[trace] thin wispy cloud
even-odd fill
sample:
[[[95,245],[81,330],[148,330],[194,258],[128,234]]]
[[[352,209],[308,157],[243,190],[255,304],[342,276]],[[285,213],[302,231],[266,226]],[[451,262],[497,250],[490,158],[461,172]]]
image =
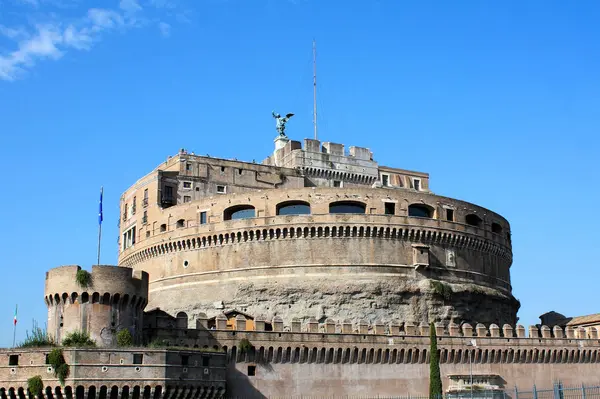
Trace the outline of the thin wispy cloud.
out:
[[[170,35],[171,27],[172,26],[167,23],[163,22],[159,22],[158,26],[161,33],[164,37],[168,37]]]
[[[11,81],[24,77],[40,62],[48,60],[58,60],[70,51],[89,51],[105,35],[117,31],[124,31],[145,26],[150,19],[145,16],[146,7],[153,7],[157,12],[167,4],[151,0],[144,5],[137,0],[121,0],[115,2],[115,8],[92,8],[84,11],[82,16],[78,18],[62,18],[55,13],[48,13],[48,17],[45,22],[40,22],[25,26],[19,25],[12,26],[6,25],[0,25],[0,36],[5,38],[12,43],[13,49],[5,51],[6,46],[0,47],[0,80]],[[154,16],[151,20],[156,22],[162,36],[167,37],[171,34],[171,25]],[[12,0],[20,4],[34,6],[41,8],[41,3],[47,0]]]

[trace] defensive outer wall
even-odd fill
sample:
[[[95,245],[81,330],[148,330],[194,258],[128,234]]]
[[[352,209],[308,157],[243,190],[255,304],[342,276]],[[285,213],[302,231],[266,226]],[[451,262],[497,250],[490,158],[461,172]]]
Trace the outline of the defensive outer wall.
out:
[[[48,332],[57,342],[61,342],[63,337],[70,332],[75,331],[87,332],[100,346],[110,346],[115,344],[116,334],[120,329],[129,329],[136,343],[140,341],[143,323],[143,312],[148,300],[148,273],[112,266],[97,265],[92,267],[91,278],[87,286],[83,287],[77,282],[77,273],[82,269],[79,265],[56,267],[46,272],[45,293],[45,302],[48,308]]]
[[[150,277],[149,308],[158,307],[170,313],[203,311],[212,316],[219,312],[219,304],[269,318],[277,315],[288,318],[305,313],[321,320],[327,317],[374,320],[399,318],[417,323],[430,320],[481,323],[514,324],[519,304],[511,294],[510,273],[512,258],[509,224],[503,217],[484,208],[465,202],[424,192],[370,188],[313,188],[275,189],[214,196],[159,210],[155,224],[167,226],[166,231],[148,237],[120,253],[120,265],[148,272]],[[308,215],[283,215],[280,210],[298,205],[310,208]],[[238,210],[252,211],[252,217],[236,220],[227,220]],[[363,213],[335,213],[340,205],[350,205]],[[197,222],[202,211],[207,223]],[[432,281],[446,283],[434,287]]]
[[[311,318],[304,324],[296,317],[287,325],[278,317],[270,321],[273,331],[264,331],[265,320],[254,320],[254,330],[246,331],[247,319],[238,314],[233,330],[227,330],[227,318],[223,315],[216,317],[216,330],[207,329],[206,319],[201,315],[196,320],[196,328],[185,329],[187,318],[159,317],[147,321],[146,335],[173,345],[222,348],[227,355],[228,367],[227,376],[228,394],[234,397],[287,397],[309,395],[313,397],[395,395],[427,395],[429,380],[429,325],[393,322],[388,324],[326,320],[322,324]],[[489,327],[479,324],[474,328],[467,324],[461,325],[436,323],[436,329],[444,392],[465,392],[471,373],[475,385],[482,389],[505,391],[508,398],[515,387],[551,388],[556,381],[569,385],[597,383],[600,364],[600,342],[597,329],[550,328],[546,326],[530,326],[527,334],[525,327],[505,325],[501,328],[494,324]]]

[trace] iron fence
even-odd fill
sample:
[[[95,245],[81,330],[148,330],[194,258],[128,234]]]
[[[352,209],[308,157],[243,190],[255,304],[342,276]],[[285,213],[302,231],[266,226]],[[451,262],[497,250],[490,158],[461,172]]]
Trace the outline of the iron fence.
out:
[[[587,386],[583,384],[579,386],[566,386],[561,383],[557,383],[551,388],[541,389],[537,389],[535,385],[529,390],[519,390],[517,386],[513,389],[508,388],[502,389],[477,389],[469,390],[468,388],[459,392],[448,393],[435,399],[600,399],[600,385]],[[405,394],[392,396],[386,395],[347,395],[325,396],[316,396],[308,393],[305,395],[301,395],[281,397],[272,397],[268,399],[430,399],[430,396]]]

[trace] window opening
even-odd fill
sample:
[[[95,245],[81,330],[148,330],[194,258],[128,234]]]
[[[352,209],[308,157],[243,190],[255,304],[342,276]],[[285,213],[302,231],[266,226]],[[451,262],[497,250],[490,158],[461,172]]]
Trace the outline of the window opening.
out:
[[[309,203],[298,201],[289,201],[291,202],[286,202],[278,204],[276,210],[276,215],[299,215],[310,214],[311,212]]]
[[[221,193],[222,194],[226,193],[226,186],[222,185],[217,185],[216,189],[217,193]]]
[[[408,206],[408,216],[413,217],[432,218],[433,216],[433,211],[429,206],[418,204],[413,204]]]
[[[395,213],[395,203],[391,202],[385,202],[384,204],[385,208],[384,211],[386,215],[394,215]]]
[[[207,212],[200,212],[200,224],[206,224],[207,222]]]
[[[224,220],[234,220],[250,218],[255,218],[255,208],[250,205],[239,205],[241,206],[236,206],[228,208],[224,212]]]
[[[329,205],[329,213],[347,213],[364,214],[366,210],[366,205],[360,202],[346,201],[342,201],[338,202],[334,202]]]
[[[248,365],[248,376],[255,376],[256,374],[256,366],[254,365]]]
[[[452,209],[446,209],[446,220],[449,221],[454,221],[454,210]]]
[[[143,364],[143,354],[133,354],[133,364]]]
[[[382,175],[382,185],[387,187],[388,185],[389,187],[389,175],[383,174]]]

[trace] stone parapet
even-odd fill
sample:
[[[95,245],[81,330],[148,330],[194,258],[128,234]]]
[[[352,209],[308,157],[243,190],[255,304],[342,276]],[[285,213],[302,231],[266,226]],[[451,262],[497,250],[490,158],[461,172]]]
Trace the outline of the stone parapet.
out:
[[[53,348],[19,349],[0,349],[0,357],[5,363],[0,365],[0,397],[5,398],[13,398],[34,397],[27,395],[27,379],[36,375],[41,376],[44,385],[43,398],[81,398],[91,396],[99,399],[140,397],[153,398],[175,398],[185,393],[184,397],[193,398],[220,398],[225,394],[226,384],[226,362],[224,353],[179,349],[178,350],[145,348],[121,349],[63,349],[64,358],[71,370],[63,385],[55,376],[53,369],[46,362],[46,356]]]

